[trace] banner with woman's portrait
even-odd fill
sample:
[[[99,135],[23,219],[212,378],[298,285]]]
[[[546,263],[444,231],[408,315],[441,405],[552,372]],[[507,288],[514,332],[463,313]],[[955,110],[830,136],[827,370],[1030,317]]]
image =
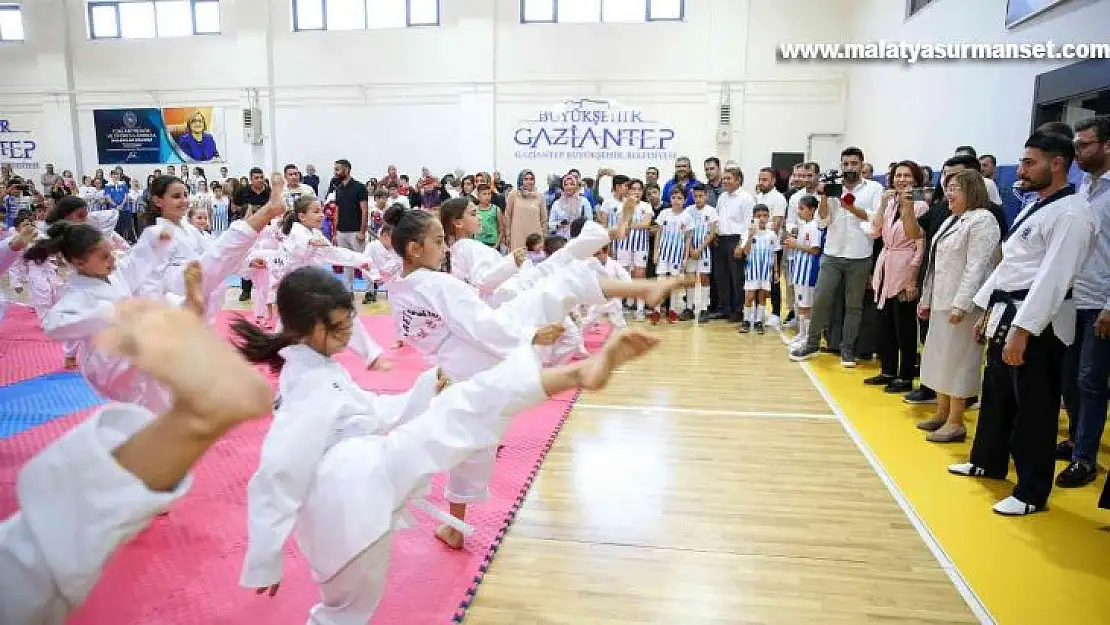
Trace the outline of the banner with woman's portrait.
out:
[[[116,109],[100,109],[93,112],[99,164],[131,164],[206,163],[224,161],[223,151],[224,141],[222,110],[211,107],[192,107]]]

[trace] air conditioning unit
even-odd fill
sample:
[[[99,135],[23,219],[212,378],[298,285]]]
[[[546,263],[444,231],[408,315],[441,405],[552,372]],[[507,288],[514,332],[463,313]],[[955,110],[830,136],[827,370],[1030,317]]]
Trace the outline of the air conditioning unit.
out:
[[[731,97],[730,89],[728,85],[724,85],[721,92],[718,110],[718,127],[716,133],[716,142],[718,146],[724,147],[730,145],[732,140],[732,120]]]
[[[262,145],[264,141],[262,129],[262,118],[260,109],[256,108],[244,108],[242,111],[242,116],[244,135],[244,142],[253,145]]]

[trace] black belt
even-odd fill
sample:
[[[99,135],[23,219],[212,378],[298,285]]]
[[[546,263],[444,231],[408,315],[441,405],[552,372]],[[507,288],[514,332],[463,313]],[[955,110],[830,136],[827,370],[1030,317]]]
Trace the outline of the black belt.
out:
[[[1008,291],[996,290],[992,291],[987,309],[988,317],[993,306],[1000,303],[1006,305],[991,340],[1001,344],[1006,342],[1010,328],[1017,311],[1017,303],[1025,300],[1031,292],[1027,289],[1022,290]],[[1072,299],[1073,294],[1070,288],[1066,293],[1064,299],[1066,301]]]

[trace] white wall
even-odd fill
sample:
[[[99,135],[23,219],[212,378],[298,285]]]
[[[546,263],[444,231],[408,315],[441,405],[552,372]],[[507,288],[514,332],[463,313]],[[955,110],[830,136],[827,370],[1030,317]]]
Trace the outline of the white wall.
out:
[[[1041,61],[964,61],[920,62],[912,67],[893,62],[871,61],[851,68],[847,142],[861,146],[870,161],[878,164],[908,158],[937,165],[950,156],[957,145],[972,144],[982,153],[994,153],[1002,163],[1016,163],[1029,130],[1035,76],[1068,63]],[[1009,43],[1053,41],[1057,44],[1107,41],[1107,26],[1110,22],[1110,2],[1103,0],[1072,0],[1008,32],[1004,26],[1006,2],[979,0],[937,0],[912,18],[905,19],[905,3],[900,0],[859,0],[854,14],[853,39],[859,41],[893,41],[961,43]]]
[[[226,155],[233,171],[241,172],[252,165],[274,167],[290,161],[326,169],[336,157],[352,160],[358,177],[379,176],[390,162],[415,175],[423,165],[435,171],[497,169],[510,173],[527,166],[541,174],[577,166],[587,172],[602,164],[639,172],[649,163],[669,170],[671,162],[589,162],[535,161],[515,157],[512,130],[520,121],[567,98],[602,97],[616,100],[676,129],[676,151],[699,161],[710,154],[739,161],[749,171],[768,163],[772,151],[803,151],[810,132],[842,132],[846,127],[847,67],[779,66],[774,45],[848,31],[851,0],[701,0],[688,2],[685,23],[520,25],[518,0],[443,1],[440,27],[321,33],[291,33],[290,0],[221,0],[223,35],[140,41],[89,41],[82,0],[36,0],[24,3],[28,42],[0,46],[0,63],[7,79],[0,87],[0,114],[27,114],[41,140],[40,162],[55,161],[60,168],[76,167],[79,155],[86,172],[97,166],[91,114],[94,109],[148,106],[207,105],[218,107],[225,120]],[[267,144],[259,149],[242,142],[241,114],[248,88],[259,88]],[[722,90],[730,90],[734,121],[728,144],[718,144],[716,118]],[[69,39],[58,26],[60,14],[69,15]],[[75,108],[79,131],[74,142],[69,110]],[[72,58],[72,76],[67,76],[66,45]]]

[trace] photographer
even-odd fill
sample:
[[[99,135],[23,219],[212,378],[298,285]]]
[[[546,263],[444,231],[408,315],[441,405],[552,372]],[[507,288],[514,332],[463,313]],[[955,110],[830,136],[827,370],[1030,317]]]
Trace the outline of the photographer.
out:
[[[810,330],[807,342],[791,352],[791,359],[797,361],[807,360],[818,354],[821,335],[828,329],[830,314],[837,302],[837,292],[843,286],[845,311],[840,348],[842,366],[855,367],[855,345],[862,315],[865,288],[870,274],[873,245],[870,233],[870,222],[877,209],[883,190],[881,184],[861,178],[861,170],[864,159],[863,151],[856,147],[848,147],[841,154],[842,176],[834,171],[827,173],[818,187],[819,200],[818,219],[827,228],[824,255],[816,287]]]
[[[4,189],[2,198],[0,198],[0,205],[3,206],[5,214],[5,224],[8,229],[14,228],[16,216],[22,210],[31,208],[31,198],[29,195],[30,188],[22,179],[16,176],[11,178],[9,183]]]

